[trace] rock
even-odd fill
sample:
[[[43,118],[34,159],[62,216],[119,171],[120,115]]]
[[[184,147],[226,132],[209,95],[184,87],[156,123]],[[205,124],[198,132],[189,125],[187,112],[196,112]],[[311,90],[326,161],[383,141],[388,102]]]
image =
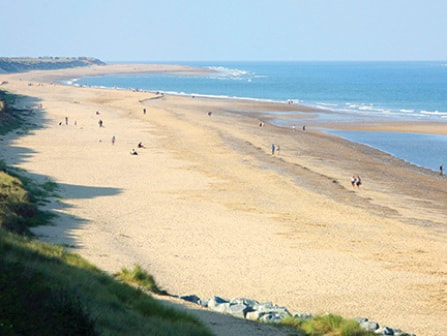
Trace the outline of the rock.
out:
[[[263,322],[272,323],[279,323],[281,320],[282,319],[280,315],[276,313],[269,313],[262,315],[259,320]]]
[[[353,319],[360,324],[364,322],[367,322],[368,320],[368,318],[362,317],[357,317]]]
[[[224,303],[223,303],[215,305],[211,307],[209,306],[213,311],[223,313],[230,313],[230,303],[228,302]]]
[[[265,313],[254,310],[252,311],[247,312],[246,317],[246,319],[253,320],[259,320]]]
[[[220,304],[226,303],[230,302],[229,301],[220,297],[216,296],[214,296],[208,300],[208,307],[211,308],[212,308]]]
[[[368,321],[367,319],[367,321],[360,323],[360,327],[364,330],[369,332],[377,330],[379,328],[379,324],[373,321]]]
[[[384,326],[374,331],[375,334],[382,335],[394,335],[394,330],[386,326]]]
[[[295,313],[293,316],[293,317],[298,318],[302,320],[307,320],[313,318],[313,315],[312,314],[302,313]]]
[[[230,314],[237,317],[241,318],[245,318],[245,317],[248,312],[253,310],[252,308],[244,304],[230,304],[229,311]]]
[[[281,316],[281,318],[291,315],[287,308],[278,306],[271,303],[272,302],[268,302],[266,303],[258,304],[253,306],[253,309],[260,312],[268,314],[272,314],[275,313]]]
[[[259,302],[255,300],[244,298],[235,298],[230,301],[231,304],[243,304],[249,307],[253,307],[258,304],[259,304]]]
[[[199,300],[198,304],[206,308],[207,306],[208,308],[208,304],[209,300]]]
[[[197,304],[199,303],[200,299],[199,297],[193,294],[194,295],[181,296],[180,298],[186,301],[191,302]]]

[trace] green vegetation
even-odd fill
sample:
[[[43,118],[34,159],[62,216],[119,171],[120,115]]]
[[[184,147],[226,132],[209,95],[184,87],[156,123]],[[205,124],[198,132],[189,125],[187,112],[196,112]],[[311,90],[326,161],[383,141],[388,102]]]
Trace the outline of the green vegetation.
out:
[[[332,314],[324,314],[326,315],[317,316],[310,319],[303,320],[295,317],[289,317],[283,320],[281,324],[295,328],[304,336],[371,336],[375,333],[364,331],[356,321],[344,319],[340,316]]]
[[[30,179],[19,176],[13,169],[7,168],[4,163],[0,160],[0,228],[20,234],[30,235],[29,228],[45,223],[49,223],[49,220],[55,216],[50,213],[39,209],[36,204],[44,202],[46,198],[55,190],[55,182],[48,182],[42,185],[35,184]]]
[[[154,279],[152,275],[148,274],[145,270],[142,269],[140,265],[136,265],[132,271],[126,268],[122,268],[122,269],[119,273],[115,275],[118,279],[124,282],[142,287],[145,289],[157,294],[165,295],[169,294],[167,292],[159,288]]]
[[[96,58],[84,57],[41,57],[37,58],[25,57],[8,58],[4,57],[0,57],[0,72],[20,72],[34,70],[61,69],[66,68],[87,66],[96,64],[97,65],[104,65],[105,63]]]
[[[208,336],[212,334],[194,317],[164,305],[141,290],[116,280],[89,263],[78,255],[68,252],[64,247],[35,241],[26,235],[20,235],[16,233],[29,233],[28,226],[48,223],[48,217],[38,217],[36,202],[49,192],[53,192],[56,185],[52,182],[39,186],[26,179],[8,174],[11,169],[0,163],[0,322],[0,335],[31,335],[35,336],[46,335],[90,336],[97,335],[158,335],[162,336],[187,335]],[[133,271],[121,272],[129,275],[126,281],[141,282],[145,288],[151,288],[161,293],[152,277],[137,266]],[[24,187],[32,187],[28,191]]]
[[[2,109],[0,109],[0,135],[3,135],[11,131],[15,130],[19,128],[23,125],[24,121],[23,119],[17,112],[12,106],[14,102],[19,96],[0,90],[0,100],[2,103]]]

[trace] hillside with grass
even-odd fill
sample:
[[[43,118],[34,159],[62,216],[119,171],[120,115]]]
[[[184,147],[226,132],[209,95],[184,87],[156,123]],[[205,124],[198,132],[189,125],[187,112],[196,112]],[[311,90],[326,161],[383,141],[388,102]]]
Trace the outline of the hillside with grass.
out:
[[[37,58],[25,57],[13,57],[15,58],[0,57],[0,73],[5,73],[24,72],[32,70],[50,70],[95,65],[105,65],[105,63],[98,59],[89,57],[41,57]]]

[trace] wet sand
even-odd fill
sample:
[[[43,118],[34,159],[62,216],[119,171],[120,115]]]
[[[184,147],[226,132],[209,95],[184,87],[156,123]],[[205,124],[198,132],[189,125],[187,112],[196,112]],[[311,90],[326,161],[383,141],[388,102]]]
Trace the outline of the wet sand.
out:
[[[36,83],[57,78],[72,78],[86,74],[84,68],[78,73],[73,69],[65,72],[39,74],[1,75],[0,79],[10,82],[0,88],[36,98],[23,104],[42,104],[42,109],[35,111],[33,122],[41,127],[25,135],[11,134],[3,138],[1,156],[6,162],[25,169],[38,180],[53,179],[61,185],[62,202],[50,204],[59,214],[56,227],[42,227],[35,230],[45,240],[65,244],[110,273],[138,262],[153,274],[161,285],[173,294],[195,294],[204,298],[216,295],[230,298],[242,296],[287,306],[291,311],[317,313],[328,311],[349,317],[366,316],[385,325],[422,335],[447,335],[447,180],[434,172],[413,166],[376,150],[322,133],[311,122],[304,133],[298,124],[296,131],[270,125],[259,127],[259,120],[265,120],[265,111],[300,111],[309,115],[316,110],[295,105],[236,100],[165,96],[161,97],[151,93],[81,88]],[[417,129],[441,135],[438,124],[400,123],[395,130]],[[360,188],[352,188],[350,180],[351,175],[360,175],[364,183]],[[270,150],[272,143],[281,145],[281,154],[272,156]],[[381,123],[373,127],[390,131],[390,124]],[[133,147],[140,153],[136,157],[128,154]],[[58,126],[68,115],[69,125]],[[98,128],[98,119],[104,120],[104,128]],[[141,140],[146,149],[135,148]],[[112,135],[118,140],[112,145]]]

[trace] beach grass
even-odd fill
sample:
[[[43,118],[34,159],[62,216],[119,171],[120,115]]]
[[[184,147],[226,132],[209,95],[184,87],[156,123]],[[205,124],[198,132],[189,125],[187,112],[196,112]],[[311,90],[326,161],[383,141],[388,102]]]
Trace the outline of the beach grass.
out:
[[[361,329],[359,323],[353,320],[347,319],[335,314],[325,314],[306,319],[302,319],[292,316],[288,317],[281,321],[281,325],[289,326],[301,332],[301,335],[310,336],[371,336],[375,334]]]
[[[164,290],[160,289],[155,280],[154,277],[142,269],[140,265],[135,265],[133,269],[122,268],[120,272],[115,275],[116,278],[123,282],[139,286],[156,294],[165,295],[169,294]]]
[[[13,169],[6,166],[4,162],[0,161],[0,228],[20,234],[31,235],[30,228],[44,223],[49,224],[51,220],[55,215],[47,211],[40,210],[37,205],[46,202],[48,197],[56,190],[56,184],[50,181],[44,184],[39,184],[35,183],[30,179],[20,175]]]
[[[24,121],[18,113],[14,113],[14,108],[11,107],[14,103],[20,96],[1,90],[0,91],[0,99],[1,103],[0,116],[0,135],[4,135],[14,130],[19,129],[23,125]]]

